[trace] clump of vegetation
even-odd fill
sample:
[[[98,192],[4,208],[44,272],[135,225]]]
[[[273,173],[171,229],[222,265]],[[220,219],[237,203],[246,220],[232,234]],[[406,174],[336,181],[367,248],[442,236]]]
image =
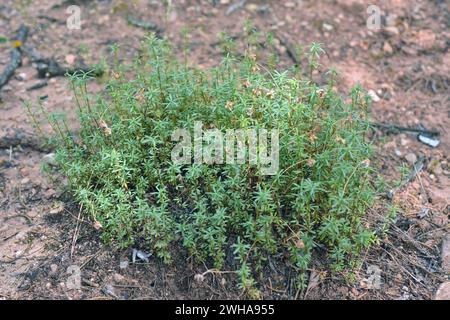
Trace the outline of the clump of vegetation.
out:
[[[71,80],[76,99],[81,129],[74,136],[61,121],[52,121],[61,140],[56,159],[69,182],[73,195],[102,230],[103,240],[124,247],[145,242],[148,249],[167,263],[171,263],[174,244],[179,242],[196,262],[204,262],[218,269],[231,268],[224,262],[229,254],[234,255],[241,286],[253,297],[257,297],[258,277],[268,257],[277,255],[300,276],[308,269],[314,250],[320,248],[328,253],[331,269],[337,271],[353,267],[359,252],[374,241],[375,237],[364,221],[366,209],[373,205],[374,191],[369,178],[372,172],[369,160],[372,151],[364,136],[369,128],[367,113],[369,100],[360,87],[354,87],[348,99],[341,98],[334,90],[336,75],[330,71],[327,84],[319,88],[310,77],[319,66],[318,59],[323,50],[315,43],[305,56],[309,66],[304,78],[298,70],[279,72],[267,64],[259,63],[250,45],[243,58],[227,52],[221,64],[209,70],[200,70],[178,62],[166,41],[150,37],[145,42],[142,55],[131,65],[119,65],[112,68],[105,93],[94,100],[86,91],[86,75],[73,76]],[[180,127],[193,131],[195,121],[202,121],[203,129],[214,128],[224,132],[228,129],[277,129],[279,133],[279,170],[273,175],[263,175],[261,166],[252,164],[177,164],[172,161],[171,154],[177,142],[171,140],[173,132]]]

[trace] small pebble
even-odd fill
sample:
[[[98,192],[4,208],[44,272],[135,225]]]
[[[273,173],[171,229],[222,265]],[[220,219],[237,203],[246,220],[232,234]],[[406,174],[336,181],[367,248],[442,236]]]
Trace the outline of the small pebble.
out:
[[[322,25],[324,30],[328,31],[332,31],[334,28],[332,25],[325,23]]]
[[[56,264],[52,264],[51,266],[50,264],[50,270],[51,274],[56,274],[57,270],[58,270],[58,266]]]
[[[125,261],[120,261],[119,267],[121,268],[119,269],[126,269],[129,265],[129,261],[127,260],[123,260]]]
[[[374,90],[370,90],[369,89],[368,94],[371,98],[373,102],[379,102],[380,100],[380,99]]]
[[[408,153],[410,154],[405,155],[405,160],[407,160],[410,164],[414,164],[417,160],[417,156],[413,153]]]
[[[118,273],[115,273],[113,277],[115,282],[117,283],[121,283],[124,282],[125,278],[124,276]]]

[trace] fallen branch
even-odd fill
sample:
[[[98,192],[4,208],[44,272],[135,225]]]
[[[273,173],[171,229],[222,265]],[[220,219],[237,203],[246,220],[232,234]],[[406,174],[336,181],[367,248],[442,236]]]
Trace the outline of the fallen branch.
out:
[[[156,37],[161,39],[163,35],[161,35],[164,30],[159,27],[154,23],[138,19],[131,16],[127,16],[127,22],[131,25],[144,29],[144,30],[155,31]]]
[[[420,133],[429,136],[436,136],[440,135],[440,132],[433,130],[429,130],[417,128],[409,128],[391,124],[386,124],[373,122],[369,122],[370,126],[375,127],[379,129],[386,130],[386,131],[395,133],[402,132],[407,132]]]
[[[24,53],[29,56],[31,62],[35,63],[44,61],[45,59],[35,48],[27,45],[26,45],[22,47],[23,54]]]
[[[295,49],[288,40],[281,35],[277,34],[277,36],[276,36],[280,42],[280,44],[286,48],[286,52],[289,57],[296,65],[300,65],[301,63],[301,61],[299,59]]]
[[[74,74],[78,72],[89,73],[93,76],[100,76],[103,74],[103,70],[96,68],[92,68],[84,66],[81,66],[73,68],[61,67],[55,59],[51,58],[49,59],[40,59],[37,64],[38,78],[48,78],[60,76],[65,76],[66,74],[70,75]]]
[[[227,10],[226,13],[226,15],[229,15],[238,10],[242,8],[243,8],[246,3],[246,0],[241,0],[237,2],[230,5]]]
[[[79,72],[88,73],[93,76],[100,76],[103,74],[103,70],[94,67],[90,67],[83,65],[77,66],[73,68],[66,67],[62,67],[54,58],[46,58],[41,55],[38,51],[31,47],[24,47],[23,52],[27,54],[35,65],[38,72],[38,78],[48,78],[60,76],[64,76],[67,74],[71,75]],[[28,89],[31,90],[40,88],[39,86],[38,87]],[[43,87],[46,84],[41,83]]]
[[[27,147],[40,152],[46,152],[50,150],[50,148],[44,146],[44,143],[34,135],[19,129],[13,129],[6,132],[0,132],[0,149],[8,149],[20,146]]]
[[[10,79],[14,74],[15,70],[22,64],[22,52],[21,48],[27,38],[29,29],[25,25],[21,25],[17,33],[13,50],[11,52],[11,61],[9,65],[8,65],[0,76],[0,88],[4,86]]]
[[[48,82],[46,81],[41,81],[43,82],[39,82],[31,86],[26,89],[28,91],[30,91],[42,88],[48,85]]]
[[[128,23],[134,26],[142,28],[148,30],[153,30],[155,31],[159,29],[157,25],[151,22],[147,22],[133,17],[132,16],[128,16],[127,19]]]

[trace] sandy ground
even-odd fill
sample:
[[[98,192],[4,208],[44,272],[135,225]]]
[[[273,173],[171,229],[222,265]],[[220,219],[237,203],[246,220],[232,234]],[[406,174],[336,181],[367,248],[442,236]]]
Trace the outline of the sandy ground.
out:
[[[400,208],[400,217],[380,245],[366,253],[364,264],[355,283],[350,284],[329,275],[311,282],[310,290],[299,295],[289,290],[289,284],[275,288],[270,278],[262,289],[264,298],[369,299],[433,299],[439,285],[448,280],[448,264],[442,254],[443,239],[448,238],[448,226],[450,194],[449,149],[450,107],[450,5],[448,1],[375,1],[382,11],[381,30],[369,30],[366,26],[368,1],[348,0],[324,1],[246,1],[245,5],[226,15],[233,1],[175,1],[169,10],[158,1],[74,1],[81,9],[81,30],[69,30],[66,25],[68,2],[52,0],[26,1],[3,0],[0,6],[0,37],[13,38],[18,27],[24,23],[30,27],[30,34],[25,44],[26,52],[35,51],[47,58],[54,57],[61,65],[95,64],[108,55],[111,43],[120,43],[119,55],[126,60],[135,56],[147,31],[127,23],[127,15],[158,24],[162,36],[172,40],[181,58],[183,38],[181,30],[187,27],[189,31],[190,64],[204,67],[217,64],[221,58],[217,34],[223,30],[240,40],[246,19],[252,19],[257,30],[275,32],[275,44],[283,66],[291,66],[294,62],[289,53],[296,44],[307,45],[314,41],[323,43],[327,53],[321,63],[326,67],[336,67],[341,78],[339,90],[347,91],[358,82],[376,95],[370,115],[373,121],[414,128],[420,126],[439,131],[440,146],[432,148],[418,141],[416,135],[405,132],[393,135],[379,130],[373,136],[378,151],[374,162],[388,182],[400,178],[400,165],[410,170],[418,158],[425,157],[424,167],[414,180],[396,192],[393,200]],[[237,298],[242,297],[232,276],[213,275],[200,285],[193,280],[195,273],[206,271],[206,266],[192,266],[180,252],[176,265],[167,267],[154,258],[147,263],[125,265],[131,254],[130,250],[118,251],[100,244],[98,233],[90,222],[84,220],[77,207],[63,191],[64,179],[41,169],[49,150],[42,150],[37,143],[0,143],[0,271],[0,299],[94,299]],[[64,77],[49,78],[47,86],[31,91],[26,89],[40,81],[30,55],[25,53],[21,67],[16,70],[15,75],[0,91],[0,140],[17,135],[36,137],[23,106],[24,101],[44,98],[44,106],[51,111],[64,112],[75,129],[74,100]],[[370,276],[370,266],[379,267],[382,288],[369,290],[363,281]],[[81,269],[82,289],[70,289],[70,265]],[[9,63],[10,42],[0,43],[0,71]],[[90,83],[90,92],[98,92],[102,86],[101,80]],[[316,261],[311,279],[326,268]],[[373,208],[374,218],[380,210]],[[429,209],[424,217],[419,214]]]

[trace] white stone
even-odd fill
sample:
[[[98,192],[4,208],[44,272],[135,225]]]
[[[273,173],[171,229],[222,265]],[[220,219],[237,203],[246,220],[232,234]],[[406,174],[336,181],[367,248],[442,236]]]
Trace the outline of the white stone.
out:
[[[374,90],[370,90],[369,89],[368,94],[371,98],[373,102],[379,102],[380,100],[380,99]]]

